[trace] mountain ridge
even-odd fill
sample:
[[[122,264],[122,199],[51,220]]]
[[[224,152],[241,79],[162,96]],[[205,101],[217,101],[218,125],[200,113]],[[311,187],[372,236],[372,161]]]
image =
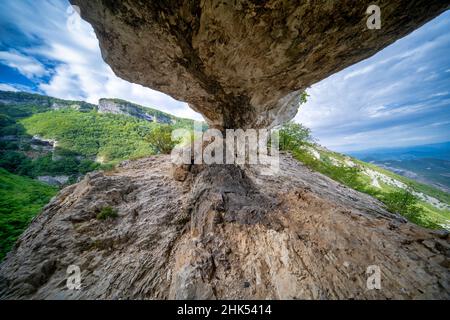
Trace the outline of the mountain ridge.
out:
[[[446,192],[450,192],[450,141],[445,142],[396,148],[380,148],[351,152],[349,154],[363,161],[375,164],[391,171],[395,173],[442,190]]]
[[[81,111],[88,111],[95,110],[108,113],[105,103],[114,103],[117,107],[117,109],[123,108],[121,115],[122,114],[149,121],[154,121],[158,122],[158,118],[156,115],[154,119],[148,120],[143,115],[147,113],[158,115],[164,120],[158,123],[169,123],[169,120],[175,121],[182,121],[193,122],[194,120],[175,116],[151,107],[143,106],[126,100],[114,98],[100,98],[98,103],[96,104],[89,103],[81,100],[72,100],[62,99],[34,93],[22,92],[4,91],[0,90],[0,107],[10,105],[34,105],[43,107],[45,111],[54,110],[58,110],[66,108],[70,108]],[[126,111],[128,106],[132,111],[127,113]],[[109,113],[119,113],[116,109]]]
[[[348,154],[361,159],[371,157],[371,156],[379,160],[386,160],[418,158],[435,158],[445,160],[450,160],[450,141],[445,141],[445,142],[426,144],[408,146],[393,148],[377,148],[345,152]]]

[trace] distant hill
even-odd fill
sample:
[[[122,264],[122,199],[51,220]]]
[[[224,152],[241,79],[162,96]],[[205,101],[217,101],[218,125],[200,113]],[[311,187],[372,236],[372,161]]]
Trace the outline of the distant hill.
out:
[[[450,142],[398,148],[374,149],[347,153],[363,161],[372,163],[398,174],[435,187],[446,192],[450,192]]]
[[[180,128],[192,128],[194,120],[180,118],[153,108],[138,105],[127,101],[116,99],[101,99],[97,105],[79,101],[64,100],[35,94],[0,91],[0,166],[13,173],[60,185],[72,183],[88,172],[111,165],[125,159],[136,158],[151,155],[157,152],[145,138],[160,126],[167,126],[171,129]]]
[[[25,92],[18,92],[0,91],[0,113],[8,115],[15,118],[23,118],[39,112],[44,112],[52,110],[57,110],[65,108],[72,108],[81,111],[86,111],[95,110],[98,106],[82,101],[77,101],[65,100],[37,94],[33,94]],[[14,105],[14,109],[10,107]]]
[[[23,92],[18,92],[0,91],[0,113],[16,118],[22,118],[30,116],[34,114],[53,110],[72,109],[83,112],[96,111],[103,113],[119,114],[133,117],[146,121],[167,124],[179,124],[184,125],[193,124],[193,120],[174,116],[156,109],[139,105],[125,100],[104,98],[100,99],[97,105],[81,101],[65,100],[42,95]]]
[[[348,152],[346,153],[361,160],[368,161],[375,160],[379,161],[386,160],[407,160],[428,158],[433,159],[438,159],[450,161],[450,141],[441,143],[423,145],[406,147],[392,148],[385,148],[371,149],[360,151]]]

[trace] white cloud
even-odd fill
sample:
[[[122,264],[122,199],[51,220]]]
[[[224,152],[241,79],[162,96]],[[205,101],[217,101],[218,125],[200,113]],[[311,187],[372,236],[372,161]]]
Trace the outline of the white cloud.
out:
[[[433,94],[429,96],[430,98],[439,97],[445,96],[450,94],[450,92],[448,91],[443,91],[445,92],[440,92]]]
[[[434,72],[428,76],[427,77],[422,80],[424,81],[431,81],[437,79],[438,77],[437,73]]]
[[[92,27],[79,16],[66,1],[61,2],[39,1],[39,3],[32,2],[26,4],[18,2],[7,3],[15,12],[13,23],[25,34],[33,39],[37,38],[42,40],[42,44],[24,50],[29,56],[38,57],[45,61],[57,62],[49,81],[39,83],[38,88],[48,95],[64,99],[84,100],[96,104],[100,98],[119,98],[146,106],[153,107],[177,116],[188,117],[197,120],[203,120],[202,116],[189,108],[187,104],[176,100],[160,92],[135,84],[126,81],[116,76],[110,67],[103,61],[98,41]],[[36,19],[36,15],[47,19]]]
[[[19,90],[13,86],[8,84],[0,83],[0,91],[7,91],[18,92]]]
[[[43,64],[42,64],[37,60],[29,56],[26,56],[16,51],[0,51],[0,62],[12,68],[17,69],[20,73],[29,78],[40,77],[46,75],[48,73]]]
[[[377,66],[373,65],[369,65],[369,66],[359,69],[348,74],[344,76],[344,80],[347,80],[352,78],[355,77],[367,74],[374,70],[374,68]]]
[[[39,88],[45,93],[50,96],[72,100],[83,100],[82,92],[78,90],[79,86],[79,80],[76,75],[71,72],[70,66],[66,65],[61,65],[55,69],[55,74],[52,78],[49,83],[40,83]],[[92,98],[89,102],[93,103],[97,103],[97,101],[92,101]]]

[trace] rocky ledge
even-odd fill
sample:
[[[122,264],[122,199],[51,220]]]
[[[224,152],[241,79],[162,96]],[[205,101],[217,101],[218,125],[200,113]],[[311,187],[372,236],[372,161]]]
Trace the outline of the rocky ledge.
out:
[[[192,167],[184,183],[172,179],[170,159],[165,155],[123,163],[116,171],[91,173],[79,183],[63,189],[33,222],[0,266],[0,297],[4,299],[19,298],[38,299],[128,299],[198,299],[202,298],[251,299],[404,299],[433,298],[448,299],[450,292],[450,243],[448,233],[423,229],[385,210],[379,202],[368,196],[347,188],[320,174],[311,171],[287,155],[282,155],[281,168],[279,175],[265,176],[255,167],[218,166]],[[69,290],[66,286],[68,265],[78,265],[81,271],[81,290]],[[377,266],[381,272],[381,289],[367,289],[368,266]],[[117,210],[118,216],[103,220],[96,219],[97,213],[107,206]]]

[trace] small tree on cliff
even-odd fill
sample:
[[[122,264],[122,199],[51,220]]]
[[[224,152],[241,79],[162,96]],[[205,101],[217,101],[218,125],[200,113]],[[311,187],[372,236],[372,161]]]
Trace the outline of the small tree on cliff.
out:
[[[300,97],[299,108],[303,103],[304,105],[307,101],[307,99],[309,96],[306,91],[304,91],[300,93]]]
[[[296,150],[308,142],[312,142],[313,140],[310,129],[305,127],[301,124],[290,121],[281,128],[279,132],[280,146],[280,150],[289,151]]]
[[[402,190],[394,191],[387,193],[383,196],[383,201],[391,212],[398,213],[408,218],[412,221],[417,223],[424,210],[418,205],[418,199],[413,193],[414,191],[410,185],[406,189]]]

